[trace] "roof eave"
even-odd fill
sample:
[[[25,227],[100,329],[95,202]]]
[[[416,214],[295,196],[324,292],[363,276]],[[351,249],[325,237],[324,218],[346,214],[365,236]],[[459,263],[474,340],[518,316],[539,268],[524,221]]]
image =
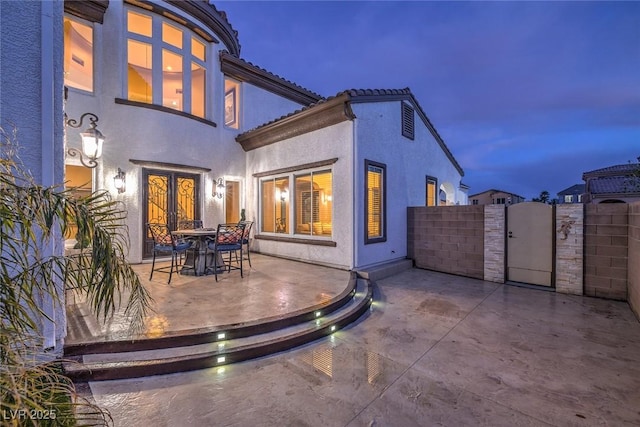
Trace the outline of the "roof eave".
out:
[[[245,61],[225,51],[221,51],[219,55],[221,67],[221,71],[225,74],[243,82],[247,82],[256,86],[300,104],[307,106],[317,102],[322,98],[318,95]]]
[[[276,121],[251,131],[241,134],[236,137],[236,141],[241,145],[244,151],[249,151],[304,134],[345,121],[355,119],[355,116],[349,104],[349,96],[345,94]]]

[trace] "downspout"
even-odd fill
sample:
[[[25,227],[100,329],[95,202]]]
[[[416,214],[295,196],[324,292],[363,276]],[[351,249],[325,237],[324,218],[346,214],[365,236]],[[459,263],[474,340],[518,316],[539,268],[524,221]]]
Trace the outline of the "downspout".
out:
[[[358,194],[358,185],[359,171],[358,167],[359,163],[358,158],[358,145],[357,132],[356,117],[352,121],[352,172],[353,182],[352,195],[353,193],[352,202],[352,214],[353,216],[352,221],[354,233],[353,234],[353,262],[352,271],[357,268],[359,260],[359,233],[361,229],[361,225],[359,221],[358,208],[358,201],[356,198]]]
[[[55,152],[54,147],[55,139],[54,116],[54,27],[53,19],[54,7],[54,1],[42,1],[41,6],[41,115],[40,121],[41,127],[41,183],[45,188],[55,184]],[[55,349],[56,343],[56,305],[49,296],[43,295],[42,308],[49,318],[43,317],[42,331],[45,349]],[[55,236],[51,241],[43,243],[47,246],[42,248],[44,256],[54,255],[56,244]],[[58,297],[63,298],[63,294]]]

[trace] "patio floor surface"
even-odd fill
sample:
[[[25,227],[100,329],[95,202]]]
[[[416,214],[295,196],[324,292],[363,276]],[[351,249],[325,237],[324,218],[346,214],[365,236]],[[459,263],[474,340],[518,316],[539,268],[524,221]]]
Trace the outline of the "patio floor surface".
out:
[[[435,425],[544,426],[611,426],[640,425],[640,324],[626,303],[509,286],[412,268],[377,282],[371,311],[353,325],[298,349],[255,360],[206,370],[144,378],[88,383],[95,402],[110,411],[117,426],[427,426]],[[183,316],[189,318],[192,311],[184,311]],[[308,268],[301,264],[300,275]]]

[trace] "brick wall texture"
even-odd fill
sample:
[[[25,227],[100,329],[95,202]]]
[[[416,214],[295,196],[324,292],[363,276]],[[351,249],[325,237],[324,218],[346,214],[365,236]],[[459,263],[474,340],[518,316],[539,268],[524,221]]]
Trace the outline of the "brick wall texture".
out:
[[[484,280],[501,283],[505,283],[505,241],[506,213],[504,205],[484,205]]]
[[[583,295],[583,271],[584,249],[584,237],[583,233],[584,223],[584,204],[561,204],[556,206],[556,251],[555,284],[557,292],[578,295]]]
[[[484,278],[484,208],[481,204],[474,206],[458,206],[414,207],[408,208],[408,245],[407,252],[409,257],[414,259],[416,267],[482,279]]]
[[[640,320],[640,201],[629,205],[628,246],[628,301],[637,318]]]
[[[585,270],[584,291],[585,295],[622,300],[627,300],[628,254],[628,211],[630,204],[585,204]]]

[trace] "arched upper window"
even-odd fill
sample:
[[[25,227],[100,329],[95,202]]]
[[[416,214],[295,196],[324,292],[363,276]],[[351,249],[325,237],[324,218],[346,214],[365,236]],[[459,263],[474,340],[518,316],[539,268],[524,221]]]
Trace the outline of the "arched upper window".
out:
[[[89,92],[93,92],[93,28],[91,24],[84,23],[65,15],[64,20],[64,85]]]
[[[206,114],[206,59],[207,43],[190,30],[162,16],[133,9],[127,9],[127,98],[132,101],[160,105],[204,118]]]

